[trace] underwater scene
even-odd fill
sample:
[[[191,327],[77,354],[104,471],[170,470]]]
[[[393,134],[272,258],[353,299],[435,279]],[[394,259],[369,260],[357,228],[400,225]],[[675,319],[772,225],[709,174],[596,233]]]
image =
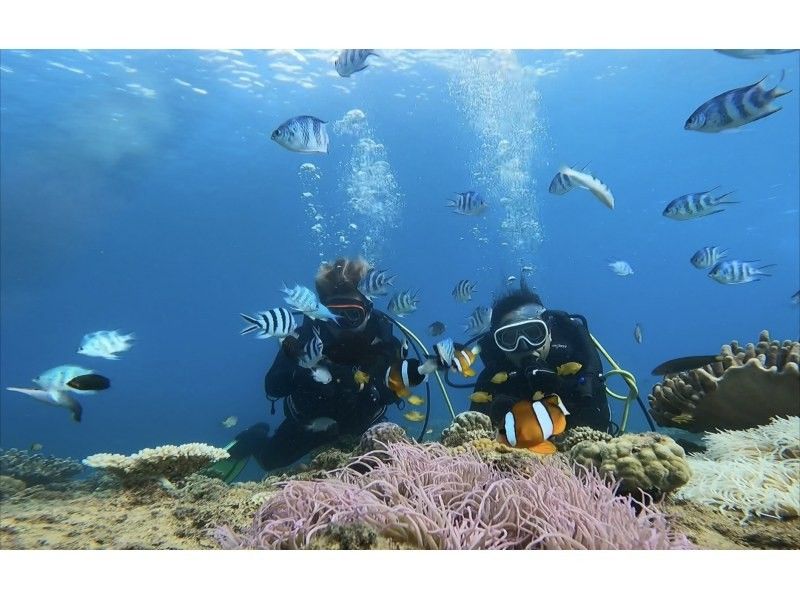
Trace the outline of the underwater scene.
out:
[[[6,549],[799,549],[800,532],[800,53],[796,50],[2,50],[0,60],[0,547]]]

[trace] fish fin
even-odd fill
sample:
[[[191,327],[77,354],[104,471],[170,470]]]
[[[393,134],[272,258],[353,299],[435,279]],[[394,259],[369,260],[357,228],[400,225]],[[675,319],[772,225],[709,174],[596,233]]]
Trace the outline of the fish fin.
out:
[[[721,209],[713,211],[707,213],[706,215],[711,215],[720,213],[725,211],[724,209]]]
[[[769,93],[770,99],[775,99],[788,94],[793,90],[787,90],[776,86],[776,87],[772,89]]]
[[[464,370],[463,370],[462,374],[466,377],[472,377],[476,375],[476,372],[470,367],[469,367]]]
[[[748,122],[754,122],[758,120],[762,119],[779,111],[782,109],[782,106],[776,106],[778,107],[774,107],[770,110],[769,110],[755,118]]]
[[[547,455],[551,455],[557,453],[557,448],[553,443],[548,441],[544,441],[544,442],[529,448],[530,451],[539,454]]]

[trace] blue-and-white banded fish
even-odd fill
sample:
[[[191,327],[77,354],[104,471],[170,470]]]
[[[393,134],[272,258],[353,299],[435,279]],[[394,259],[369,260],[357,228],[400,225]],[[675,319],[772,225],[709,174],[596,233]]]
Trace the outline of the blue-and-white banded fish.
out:
[[[328,369],[319,365],[323,358],[324,345],[321,339],[319,329],[314,327],[313,332],[313,337],[306,343],[302,353],[298,359],[298,364],[302,367],[311,370],[312,376],[316,381],[326,385],[333,379]]]
[[[373,49],[346,49],[341,50],[334,64],[336,70],[339,75],[343,77],[348,77],[353,74],[361,71],[365,69],[369,66],[366,62],[369,56],[379,56]]]
[[[289,309],[282,307],[278,307],[262,312],[258,312],[255,316],[251,316],[244,314],[239,314],[249,325],[240,331],[242,335],[258,331],[256,337],[264,339],[274,337],[279,340],[295,334],[297,326],[296,320]]]
[[[675,220],[682,221],[698,218],[722,212],[725,209],[718,206],[740,203],[736,201],[722,201],[732,193],[732,191],[716,197],[711,194],[716,188],[706,191],[687,194],[672,200],[663,210],[662,215]]]
[[[701,269],[709,268],[721,260],[727,255],[728,251],[717,246],[705,246],[694,253],[690,260],[691,264],[696,268]]]
[[[472,294],[476,288],[476,284],[468,279],[463,279],[456,284],[452,292],[452,295],[457,302],[465,303],[471,300]]]
[[[84,335],[77,352],[82,355],[105,358],[111,360],[118,360],[119,356],[116,354],[129,350],[132,342],[135,338],[134,334],[121,334],[119,330],[101,330]]]
[[[359,291],[369,298],[387,295],[391,286],[393,286],[393,281],[397,275],[387,275],[387,270],[382,270],[370,269],[367,273],[361,280],[358,285]]]
[[[298,153],[327,153],[329,142],[328,134],[325,126],[326,122],[312,116],[303,115],[291,118],[282,124],[272,132],[271,139],[287,149]]]
[[[618,276],[629,276],[635,274],[630,264],[625,261],[618,260],[608,263],[608,267]]]
[[[478,305],[469,317],[467,325],[464,328],[465,332],[471,336],[483,334],[489,330],[491,323],[492,309]]]
[[[574,188],[575,184],[571,178],[565,173],[559,170],[551,181],[549,188],[549,193],[557,195],[562,195],[570,191]]]
[[[285,302],[311,319],[324,321],[331,320],[336,321],[337,317],[324,305],[320,303],[315,293],[306,287],[298,285],[290,289],[284,284],[281,292],[286,293]]]
[[[417,310],[417,307],[419,300],[416,293],[413,294],[407,290],[399,293],[395,293],[390,300],[388,306],[389,311],[398,317],[402,317]]]
[[[434,349],[435,356],[438,363],[441,367],[448,368],[467,377],[475,376],[475,372],[471,367],[480,352],[480,347],[476,344],[471,350],[464,345],[453,342],[451,338],[447,338],[435,344]]]
[[[716,52],[729,56],[742,59],[750,59],[761,58],[767,56],[786,53],[797,52],[797,49],[715,49]]]
[[[66,392],[62,390],[49,389],[48,390],[12,387],[7,387],[7,390],[21,393],[47,404],[64,408],[70,411],[73,420],[77,422],[81,422],[82,412],[82,407],[80,403]]]
[[[94,373],[94,371],[79,366],[71,365],[62,365],[50,369],[42,373],[31,381],[44,390],[65,391],[70,391],[82,394],[92,394],[97,391],[91,390],[85,390],[77,389],[69,385],[70,381],[77,377],[89,375]]]
[[[447,206],[453,208],[454,212],[464,215],[480,215],[487,207],[484,199],[480,193],[475,191],[457,192],[457,197],[450,202]]]
[[[730,260],[719,262],[715,265],[708,274],[708,277],[722,284],[742,284],[760,280],[759,276],[771,276],[761,269],[771,267],[775,264],[770,264],[762,266],[754,266],[757,262],[751,261]]]
[[[709,133],[717,132],[742,126],[749,123],[766,117],[781,110],[781,106],[773,106],[772,101],[779,97],[788,94],[791,90],[782,89],[777,85],[769,91],[762,86],[765,78],[754,84],[724,92],[703,104],[693,112],[684,125],[683,129]]]
[[[551,183],[550,191],[558,195],[562,195],[575,188],[582,188],[588,190],[606,206],[613,210],[615,204],[615,200],[613,194],[608,186],[599,179],[590,173],[563,166]]]

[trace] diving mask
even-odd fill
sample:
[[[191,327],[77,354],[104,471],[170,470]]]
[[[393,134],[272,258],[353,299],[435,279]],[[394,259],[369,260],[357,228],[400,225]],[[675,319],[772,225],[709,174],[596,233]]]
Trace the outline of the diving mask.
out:
[[[529,347],[523,347],[524,350],[538,349],[545,345],[549,336],[549,330],[545,322],[540,319],[527,319],[499,327],[494,333],[494,340],[499,349],[506,352],[510,352],[517,351],[523,341],[527,343]]]
[[[368,300],[366,303],[352,297],[332,297],[326,301],[326,306],[333,314],[337,316],[337,322],[341,328],[351,329],[355,329],[363,325],[371,311],[372,305]]]

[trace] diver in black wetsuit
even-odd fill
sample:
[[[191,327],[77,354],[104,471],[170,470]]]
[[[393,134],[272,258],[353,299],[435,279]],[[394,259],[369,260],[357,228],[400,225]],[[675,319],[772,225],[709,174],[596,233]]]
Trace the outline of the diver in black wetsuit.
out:
[[[265,378],[265,391],[268,398],[284,398],[284,420],[271,437],[267,423],[257,424],[242,432],[227,449],[232,459],[216,468],[227,481],[236,476],[225,467],[253,455],[264,470],[271,470],[289,465],[313,449],[330,441],[340,434],[360,434],[383,418],[388,405],[398,402],[398,395],[385,384],[389,370],[398,372],[405,361],[410,375],[405,378],[408,387],[423,382],[423,376],[416,374],[418,360],[406,360],[402,344],[393,334],[393,324],[387,315],[373,308],[372,302],[358,290],[358,283],[368,270],[368,264],[362,260],[347,260],[340,258],[333,264],[323,264],[316,278],[316,288],[321,303],[337,316],[337,322],[306,319],[297,330],[298,337],[287,337]],[[307,342],[313,338],[315,327],[323,343],[324,367],[332,375],[329,382],[317,380],[310,369],[299,366],[298,360]]]
[[[522,400],[532,401],[534,396],[557,394],[568,412],[567,419],[568,427],[587,426],[603,431],[611,431],[610,415],[600,357],[583,322],[562,311],[545,309],[538,295],[530,290],[523,283],[518,290],[495,301],[492,312],[490,331],[479,341],[480,356],[485,365],[475,385],[475,391],[490,394],[493,400],[487,402],[471,402],[470,409],[490,415],[494,423],[500,427],[504,418],[514,404]]]

